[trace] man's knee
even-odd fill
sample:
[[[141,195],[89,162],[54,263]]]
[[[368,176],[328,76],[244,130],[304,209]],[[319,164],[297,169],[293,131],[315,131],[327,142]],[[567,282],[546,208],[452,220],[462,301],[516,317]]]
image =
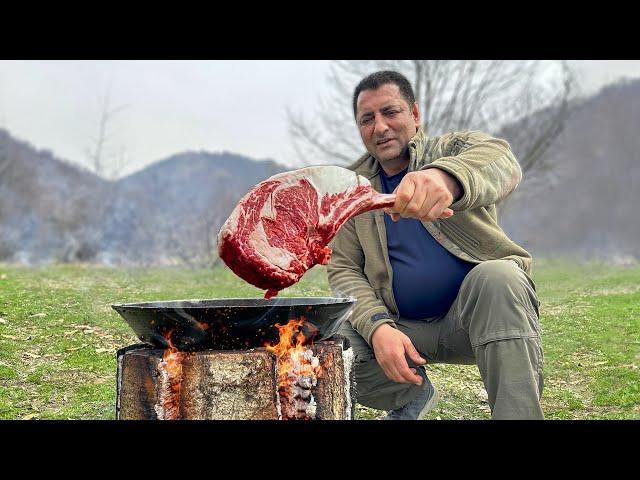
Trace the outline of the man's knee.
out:
[[[345,321],[340,327],[337,333],[345,337],[349,340],[350,347],[353,349],[354,357],[357,362],[359,358],[366,357],[373,357],[373,353],[371,348],[360,334],[354,329],[349,321]]]
[[[533,316],[538,316],[538,301],[533,281],[513,261],[499,260],[494,260],[481,263],[472,269],[464,282],[469,284],[471,292],[466,292],[480,301],[511,301],[521,303]]]
[[[477,265],[469,272],[468,277],[481,284],[485,284],[490,287],[500,289],[504,287],[509,288],[517,288],[524,284],[528,284],[533,287],[532,283],[527,277],[523,270],[514,262],[509,260],[489,260],[481,263]]]
[[[356,387],[358,398],[363,398],[370,394],[370,390],[375,388],[375,379],[379,366],[375,358],[374,352],[361,335],[351,326],[349,321],[343,323],[338,333],[349,339],[350,345],[353,350],[354,358],[353,366],[356,380]]]
[[[538,301],[533,281],[512,261],[494,260],[481,263],[470,271],[461,289],[460,314],[468,329],[473,347],[494,340],[535,336],[539,334],[538,319]]]

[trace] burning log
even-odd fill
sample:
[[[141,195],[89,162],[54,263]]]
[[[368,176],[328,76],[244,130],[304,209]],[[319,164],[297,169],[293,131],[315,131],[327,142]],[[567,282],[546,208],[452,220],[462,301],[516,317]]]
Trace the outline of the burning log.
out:
[[[354,380],[351,364],[353,354],[346,338],[337,336],[310,346],[304,345],[304,339],[294,334],[289,339],[295,338],[298,343],[280,358],[277,345],[249,350],[208,350],[189,352],[180,352],[171,348],[164,350],[141,344],[121,349],[118,353],[117,396],[117,419],[251,419],[255,420],[278,419],[352,419],[355,410]],[[291,365],[283,365],[284,355],[293,361]]]

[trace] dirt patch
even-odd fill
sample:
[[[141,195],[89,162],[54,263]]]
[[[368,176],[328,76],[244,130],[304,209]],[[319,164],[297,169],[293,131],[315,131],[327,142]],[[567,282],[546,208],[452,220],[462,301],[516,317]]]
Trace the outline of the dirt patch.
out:
[[[615,287],[599,289],[589,290],[588,293],[590,295],[605,296],[614,295],[623,295],[632,294],[636,293],[640,291],[640,285],[620,285]]]
[[[586,303],[567,303],[555,305],[546,305],[543,303],[540,307],[540,312],[541,316],[554,316],[552,317],[564,316],[568,314],[576,314],[583,313],[593,308],[593,305]]]

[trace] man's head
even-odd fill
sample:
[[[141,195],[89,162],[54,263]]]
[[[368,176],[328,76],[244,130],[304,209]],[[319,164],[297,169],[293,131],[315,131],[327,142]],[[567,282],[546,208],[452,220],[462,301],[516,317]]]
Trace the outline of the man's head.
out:
[[[391,71],[380,71],[372,74],[363,79],[356,87],[353,97],[353,106],[356,122],[362,139],[369,153],[378,159],[387,172],[400,171],[406,166],[407,159],[406,155],[408,142],[416,133],[420,125],[420,116],[412,87],[408,80],[399,73]]]

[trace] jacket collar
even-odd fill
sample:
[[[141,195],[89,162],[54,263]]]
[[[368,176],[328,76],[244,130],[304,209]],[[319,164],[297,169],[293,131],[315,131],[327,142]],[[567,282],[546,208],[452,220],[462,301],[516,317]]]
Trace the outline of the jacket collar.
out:
[[[422,159],[425,155],[428,138],[421,125],[416,133],[408,143],[409,155],[409,171],[415,171],[418,160]],[[381,167],[379,163],[374,157],[367,153],[361,157],[352,165],[348,167],[369,180],[378,175]]]

